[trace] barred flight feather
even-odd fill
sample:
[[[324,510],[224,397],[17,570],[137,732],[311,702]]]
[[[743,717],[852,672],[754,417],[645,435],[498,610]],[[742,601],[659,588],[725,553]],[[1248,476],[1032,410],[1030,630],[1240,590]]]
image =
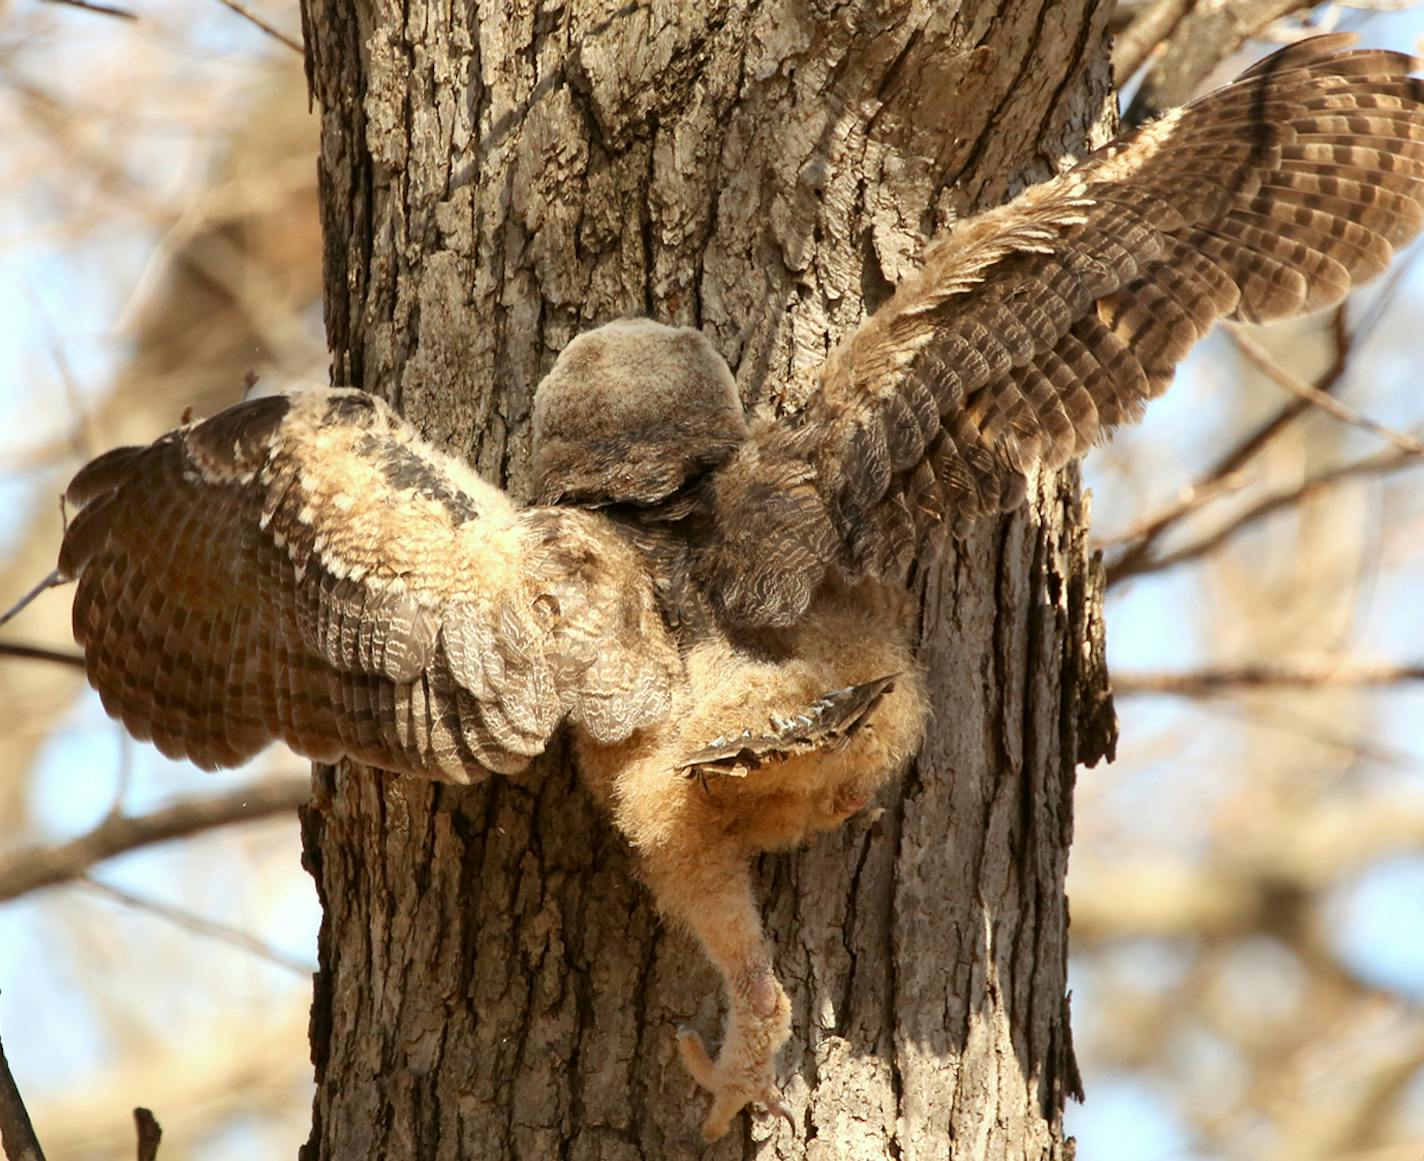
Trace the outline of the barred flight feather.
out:
[[[143,449],[123,448],[102,456],[76,476],[66,498],[80,509],[65,533],[60,572],[78,579],[72,622],[92,679],[110,712],[166,753],[212,767],[239,763],[276,738],[319,761],[350,757],[387,769],[466,781],[491,770],[516,771],[541,752],[564,716],[575,716],[600,738],[615,742],[663,715],[680,665],[636,553],[593,516],[573,510],[516,509],[503,494],[425,444],[382,403],[357,391],[316,390],[244,403]],[[552,592],[562,594],[563,618],[547,615]]]
[[[1379,271],[1424,224],[1424,89],[1407,56],[1344,51],[1351,39],[1329,35],[1285,48],[1224,89],[1108,145],[1068,172],[928,245],[922,266],[823,363],[804,412],[780,422],[745,414],[730,369],[703,334],[636,319],[613,322],[570,341],[535,393],[532,473],[538,506],[523,507],[425,443],[385,405],[356,391],[324,390],[249,402],[143,447],[108,452],[75,477],[59,572],[77,580],[73,628],[105,706],[137,736],[207,766],[234,765],[278,737],[315,760],[350,758],[390,770],[464,781],[525,766],[567,721],[582,780],[632,845],[665,913],[699,935],[727,985],[730,1012],[724,1052],[715,1064],[695,1037],[681,1041],[692,1075],[716,1094],[703,1133],[716,1138],[749,1099],[777,1107],[772,1061],[790,1026],[752,894],[747,857],[838,825],[913,755],[924,732],[926,697],[902,575],[937,528],[964,535],[978,520],[1023,503],[1033,473],[1059,467],[1141,413],[1217,319],[1270,320],[1328,306]]]
[[[774,557],[721,562],[723,573],[752,571],[759,602],[736,605],[748,624],[794,623],[824,576],[837,571],[850,580],[876,571],[882,545],[912,512],[917,543],[942,521],[962,535],[976,520],[1022,502],[1028,473],[1062,465],[1140,414],[1148,401],[1166,390],[1182,357],[1221,317],[1264,322],[1329,307],[1386,268],[1393,253],[1424,226],[1424,88],[1411,57],[1382,50],[1342,51],[1353,39],[1344,33],[1300,42],[1263,61],[1233,84],[1109,144],[1068,172],[969,222],[927,248],[923,267],[830,355],[802,421],[814,445],[818,497],[840,540],[839,555],[806,564]],[[730,529],[743,517],[724,505],[718,523]],[[920,473],[916,454],[930,458],[932,472]]]

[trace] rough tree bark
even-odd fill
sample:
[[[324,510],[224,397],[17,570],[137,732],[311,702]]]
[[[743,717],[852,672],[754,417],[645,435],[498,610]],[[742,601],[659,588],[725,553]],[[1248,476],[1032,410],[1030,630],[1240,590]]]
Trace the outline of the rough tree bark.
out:
[[[620,844],[556,753],[531,776],[461,790],[354,770],[318,771],[318,800],[304,816],[305,855],[325,909],[311,1033],[318,1089],[306,1159],[402,1158],[1056,1158],[1072,1156],[1060,1129],[1064,1100],[1077,1088],[1066,1002],[1066,871],[1075,765],[1111,746],[1096,570],[1087,557],[1075,476],[1045,480],[1027,512],[983,529],[922,574],[924,657],[936,703],[930,738],[915,768],[880,798],[883,809],[795,856],[764,858],[759,880],[797,1030],[781,1061],[797,1126],[745,1124],[708,1152],[696,1133],[705,1101],[676,1060],[673,1029],[682,1020],[717,1038],[719,982],[694,945],[661,925]],[[794,406],[784,387],[889,292],[933,231],[997,201],[1106,137],[1111,114],[1104,5],[1082,0],[694,3],[474,1],[463,6],[303,0],[311,87],[323,114],[321,165],[329,336],[336,380],[384,393],[426,432],[520,496],[527,482],[529,409],[536,382],[573,334],[614,317],[637,314],[703,327],[734,369],[746,397],[764,407]]]

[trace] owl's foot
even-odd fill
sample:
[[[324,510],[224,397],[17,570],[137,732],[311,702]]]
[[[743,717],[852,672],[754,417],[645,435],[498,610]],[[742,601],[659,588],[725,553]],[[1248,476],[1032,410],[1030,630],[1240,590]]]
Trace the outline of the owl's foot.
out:
[[[732,1121],[745,1106],[752,1105],[757,1116],[782,1116],[794,1130],[795,1122],[774,1082],[756,1075],[759,1069],[745,1067],[745,1062],[713,1061],[696,1030],[684,1027],[678,1030],[679,1049],[684,1065],[699,1085],[713,1094],[712,1105],[703,1123],[702,1136],[711,1143],[725,1135]]]
[[[774,1078],[774,1065],[777,1052],[790,1034],[789,1003],[774,976],[768,971],[742,983],[733,994],[726,1037],[718,1057],[714,1062],[698,1033],[686,1027],[678,1030],[678,1044],[683,1063],[695,1081],[714,1096],[702,1128],[702,1135],[708,1143],[722,1138],[739,1112],[748,1105],[758,1106],[764,1115],[784,1117],[794,1130],[795,1120],[784,1104]]]

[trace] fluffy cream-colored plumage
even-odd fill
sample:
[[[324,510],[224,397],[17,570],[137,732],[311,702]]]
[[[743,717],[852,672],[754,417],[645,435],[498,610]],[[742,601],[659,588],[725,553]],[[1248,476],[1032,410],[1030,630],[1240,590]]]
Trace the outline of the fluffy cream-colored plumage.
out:
[[[783,423],[747,422],[727,366],[699,332],[626,319],[573,340],[540,387],[534,409],[537,506],[524,508],[424,442],[382,403],[352,390],[322,390],[249,402],[141,448],[118,448],[79,472],[68,495],[82,509],[67,529],[59,569],[77,580],[73,627],[106,707],[137,736],[210,767],[237,763],[276,737],[322,761],[350,757],[388,770],[463,781],[524,766],[562,725],[571,729],[581,776],[635,850],[659,907],[698,938],[725,979],[730,1016],[719,1056],[685,1033],[682,1058],[714,1100],[703,1131],[716,1138],[747,1103],[779,1107],[772,1069],[790,1019],[749,881],[752,854],[795,844],[853,814],[919,747],[926,705],[899,575],[930,534],[1019,503],[1027,471],[1058,466],[1137,414],[1216,318],[1270,319],[1322,307],[1378,272],[1424,222],[1424,95],[1409,58],[1385,52],[1337,52],[1349,39],[1323,36],[1276,53],[1232,85],[1117,143],[928,248],[923,268],[828,358],[805,412]]]

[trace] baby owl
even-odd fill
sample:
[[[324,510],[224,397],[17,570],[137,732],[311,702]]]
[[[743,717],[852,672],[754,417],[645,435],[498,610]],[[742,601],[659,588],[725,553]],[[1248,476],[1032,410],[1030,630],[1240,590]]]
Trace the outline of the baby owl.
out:
[[[693,1032],[679,1036],[683,1062],[712,1099],[703,1133],[716,1139],[747,1104],[779,1110],[773,1063],[791,1024],[751,886],[749,859],[841,824],[917,752],[926,708],[903,578],[936,537],[1020,503],[1028,472],[1057,469],[1139,413],[1218,317],[1259,321],[1319,310],[1381,271],[1424,221],[1424,91],[1402,54],[1344,50],[1348,37],[1301,41],[1255,66],[1233,84],[1110,144],[1067,172],[930,244],[921,269],[825,359],[803,411],[780,421],[746,415],[727,366],[702,333],[643,320],[615,321],[574,339],[561,354],[534,400],[534,502],[523,506],[425,442],[381,400],[352,389],[319,389],[249,401],[141,447],[111,450],[75,476],[58,573],[76,581],[73,628],[105,707],[136,736],[207,768],[237,765],[277,738],[308,757],[461,782],[519,770],[567,728],[582,780],[630,844],[659,908],[695,936],[723,977],[729,1017],[715,1058]]]

